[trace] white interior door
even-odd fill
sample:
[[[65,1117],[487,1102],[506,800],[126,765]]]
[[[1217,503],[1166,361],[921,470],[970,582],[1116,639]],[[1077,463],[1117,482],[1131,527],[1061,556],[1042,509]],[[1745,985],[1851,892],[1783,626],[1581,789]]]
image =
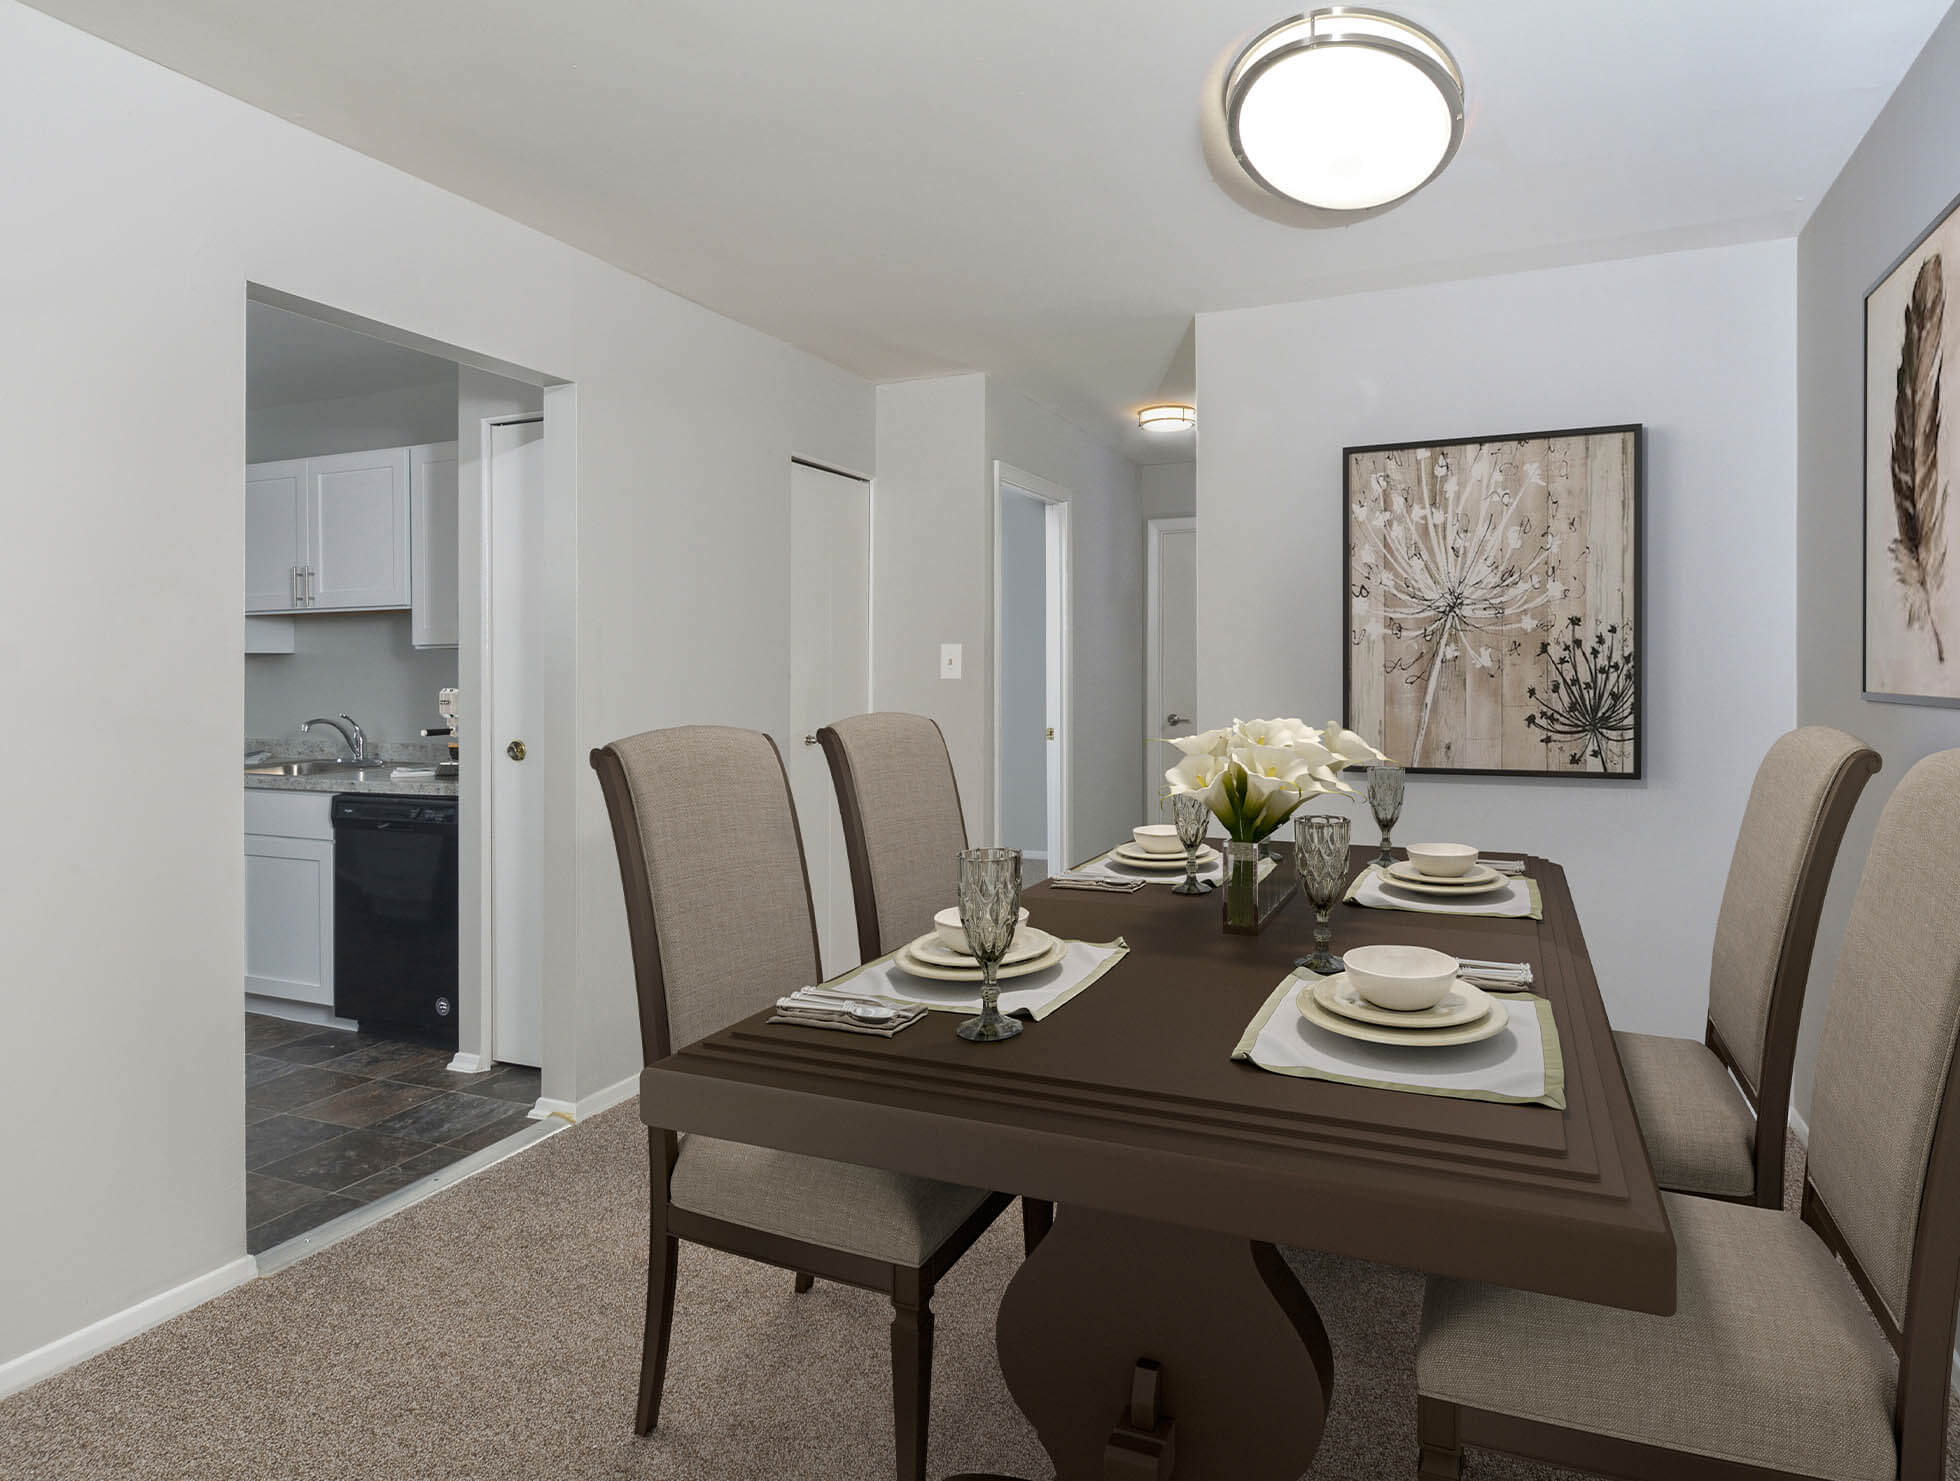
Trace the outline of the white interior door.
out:
[[[869,706],[869,485],[860,480],[799,464],[791,464],[790,693],[791,736],[786,761],[802,833],[826,977],[848,969],[859,962],[853,899],[839,813],[823,752],[814,742],[815,730],[831,721],[864,712]]]
[[[538,717],[545,692],[539,641],[543,595],[538,589],[536,552],[549,543],[544,488],[544,423],[540,420],[489,425],[484,490],[490,548],[485,599],[490,636],[491,755],[467,759],[489,782],[492,926],[489,968],[493,1058],[536,1067],[542,1062],[543,882],[539,875],[544,829],[543,778],[536,761],[512,754],[515,748],[544,733]]]
[[[1188,517],[1150,520],[1146,656],[1146,736],[1154,738],[1192,734],[1196,707],[1196,520]],[[1142,818],[1151,821],[1167,821],[1160,799],[1164,772],[1181,759],[1176,747],[1152,741],[1147,747]]]
[[[996,768],[998,843],[1024,852],[1024,879],[1032,883],[1054,871],[1049,842],[1051,813],[1050,758],[1057,748],[1058,677],[1050,661],[1048,517],[1052,506],[1005,485],[998,494],[999,565],[996,668],[997,740]]]

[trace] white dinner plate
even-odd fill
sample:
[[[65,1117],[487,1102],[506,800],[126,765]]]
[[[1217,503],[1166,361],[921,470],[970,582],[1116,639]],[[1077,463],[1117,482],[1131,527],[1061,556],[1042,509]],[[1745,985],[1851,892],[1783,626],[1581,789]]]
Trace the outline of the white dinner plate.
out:
[[[1304,983],[1293,998],[1299,1012],[1309,1023],[1341,1036],[1375,1044],[1427,1048],[1436,1048],[1472,1044],[1489,1038],[1502,1031],[1508,1021],[1507,1005],[1491,998],[1489,1011],[1481,1018],[1455,1028],[1397,1029],[1365,1023],[1344,1017],[1321,1006],[1315,997],[1316,982]]]
[[[906,949],[918,960],[937,966],[978,970],[974,957],[969,953],[948,948],[934,931],[928,932],[908,943]],[[1018,929],[1003,963],[1009,965],[1017,964],[1048,952],[1056,940],[1049,933],[1026,925]]]
[[[921,960],[913,955],[908,946],[899,949],[894,958],[895,964],[908,973],[926,980],[979,983],[983,978],[978,966],[948,967]],[[1005,980],[1033,974],[1057,965],[1065,957],[1068,943],[1060,938],[1051,938],[1051,948],[1039,956],[1011,965],[1002,965],[996,972],[997,980]]]
[[[1478,864],[1461,876],[1439,877],[1425,874],[1408,861],[1393,861],[1386,870],[1394,883],[1408,887],[1431,886],[1447,890],[1472,891],[1489,888],[1507,881],[1508,877],[1486,865]]]
[[[1118,862],[1130,867],[1146,869],[1186,869],[1186,859],[1182,849],[1173,854],[1152,854],[1127,845],[1119,845],[1110,852]],[[1197,863],[1201,868],[1219,858],[1217,850],[1207,845],[1197,850]]]
[[[1348,1019],[1381,1026],[1429,1031],[1460,1026],[1481,1019],[1489,1010],[1490,1000],[1481,989],[1460,979],[1455,980],[1443,1000],[1429,1009],[1407,1012],[1381,1008],[1362,997],[1344,972],[1321,978],[1314,984],[1316,1001],[1323,1007]]]
[[[1379,882],[1386,888],[1437,897],[1473,897],[1502,888],[1513,881],[1501,877],[1490,882],[1468,887],[1458,886],[1447,886],[1384,875],[1380,875]]]

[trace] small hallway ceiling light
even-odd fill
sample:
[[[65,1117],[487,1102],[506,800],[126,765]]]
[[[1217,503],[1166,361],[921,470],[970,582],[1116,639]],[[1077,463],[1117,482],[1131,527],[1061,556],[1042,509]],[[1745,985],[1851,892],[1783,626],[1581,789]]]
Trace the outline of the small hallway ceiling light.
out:
[[[1145,431],[1178,431],[1194,427],[1196,419],[1195,407],[1189,405],[1168,403],[1146,406],[1137,411],[1138,426]]]
[[[1381,207],[1415,192],[1441,172],[1458,148],[1464,127],[1464,86],[1455,60],[1436,37],[1407,21],[1379,11],[1333,7],[1290,18],[1265,30],[1242,50],[1224,73],[1223,112],[1231,153],[1251,181],[1277,197],[1321,210],[1351,212]]]

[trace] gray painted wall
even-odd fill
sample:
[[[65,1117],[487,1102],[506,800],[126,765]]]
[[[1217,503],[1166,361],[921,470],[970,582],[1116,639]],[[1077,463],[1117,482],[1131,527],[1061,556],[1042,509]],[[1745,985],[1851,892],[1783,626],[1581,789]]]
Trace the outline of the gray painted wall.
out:
[[[1883,802],[1909,767],[1924,755],[1960,745],[1960,710],[1875,703],[1861,698],[1862,596],[1863,297],[1870,286],[1960,192],[1960,11],[1943,21],[1799,236],[1797,264],[1798,366],[1798,709],[1803,722],[1832,724],[1862,737],[1883,755],[1884,771],[1874,778],[1848,831],[1820,929],[1799,1049],[1795,1095],[1800,1112],[1809,1109],[1816,1044],[1848,910]]]
[[[456,649],[417,650],[411,644],[408,612],[317,615],[294,618],[295,652],[288,654],[250,654],[245,657],[244,736],[271,739],[295,733],[298,722],[316,715],[352,714],[371,739],[415,738],[420,727],[437,724],[436,690],[458,684],[458,657]],[[247,414],[247,460],[253,462],[448,441],[458,438],[458,390],[453,368],[449,381],[320,402],[250,409]]]
[[[1001,843],[1027,851],[1046,850],[1046,654],[1045,505],[1030,497],[1003,489],[1001,516],[1002,559],[1000,761]]]

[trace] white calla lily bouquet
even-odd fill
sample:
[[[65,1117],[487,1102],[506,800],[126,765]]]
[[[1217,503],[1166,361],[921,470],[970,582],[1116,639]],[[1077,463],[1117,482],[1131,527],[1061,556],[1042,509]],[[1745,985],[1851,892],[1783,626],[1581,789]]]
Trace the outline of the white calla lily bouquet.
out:
[[[1234,841],[1257,842],[1269,836],[1309,797],[1333,793],[1353,796],[1353,789],[1339,778],[1345,768],[1387,760],[1386,755],[1353,731],[1332,722],[1316,729],[1295,718],[1238,720],[1231,726],[1169,741],[1184,752],[1184,759],[1165,773],[1169,794],[1199,792]]]

